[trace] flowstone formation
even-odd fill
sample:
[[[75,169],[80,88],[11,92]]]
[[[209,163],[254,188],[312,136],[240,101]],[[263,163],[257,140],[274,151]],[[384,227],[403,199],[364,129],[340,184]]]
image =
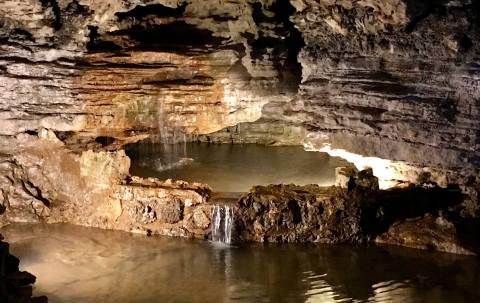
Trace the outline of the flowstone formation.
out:
[[[365,1],[319,0],[117,0],[109,1],[87,0],[4,0],[0,5],[0,202],[8,210],[0,219],[2,223],[25,221],[67,222],[98,227],[205,238],[211,227],[210,189],[205,185],[129,177],[129,160],[123,152],[123,145],[149,139],[170,143],[196,140],[223,143],[291,144],[345,158],[359,169],[371,166],[382,190],[395,185],[457,187],[463,197],[446,220],[456,221],[447,224],[438,213],[404,218],[409,225],[392,225],[382,242],[413,230],[415,225],[442,226],[445,231],[465,230],[454,223],[463,220],[462,226],[476,226],[479,217],[480,165],[480,46],[480,6],[477,0],[447,1],[369,0]],[[431,244],[413,244],[401,237],[407,246],[427,247]],[[293,189],[281,187],[281,192],[289,196]],[[349,193],[342,201],[357,201]],[[249,196],[253,197],[263,190],[255,189]],[[320,232],[313,238],[329,238]],[[440,202],[435,210],[444,210]]]

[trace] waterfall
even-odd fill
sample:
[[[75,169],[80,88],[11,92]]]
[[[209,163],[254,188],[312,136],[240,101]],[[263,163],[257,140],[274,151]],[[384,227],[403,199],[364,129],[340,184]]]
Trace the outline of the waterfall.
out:
[[[144,160],[142,166],[147,167],[151,167],[158,171],[168,170],[190,164],[193,160],[192,158],[188,158],[187,147],[187,143],[190,139],[187,133],[187,129],[178,124],[178,122],[181,117],[183,111],[183,107],[179,105],[174,106],[170,105],[163,100],[159,99],[157,109],[157,128],[156,133],[152,133],[151,142],[154,147],[148,155],[149,159]]]
[[[212,241],[217,242],[225,243],[226,244],[230,244],[232,239],[232,231],[234,215],[232,207],[224,205],[215,205],[213,209],[212,218]]]

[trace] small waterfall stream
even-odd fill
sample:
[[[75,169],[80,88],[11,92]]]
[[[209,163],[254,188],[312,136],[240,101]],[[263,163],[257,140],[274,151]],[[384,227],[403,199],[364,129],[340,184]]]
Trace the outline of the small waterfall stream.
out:
[[[159,171],[177,169],[192,163],[195,160],[187,157],[187,142],[191,142],[195,137],[188,133],[186,129],[176,125],[175,120],[178,120],[183,110],[180,106],[173,107],[162,100],[158,100],[157,112],[155,120],[157,124],[151,131],[150,136],[137,152],[137,158],[140,159],[140,167],[149,168]]]
[[[234,219],[234,215],[233,208],[229,206],[225,205],[215,205],[213,209],[212,218],[212,241],[217,242],[228,244],[231,244],[232,238],[232,232]]]

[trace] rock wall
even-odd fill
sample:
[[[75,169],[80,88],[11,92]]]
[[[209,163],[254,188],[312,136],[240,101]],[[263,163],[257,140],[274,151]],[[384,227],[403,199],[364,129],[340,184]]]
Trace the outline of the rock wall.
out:
[[[259,186],[255,187],[235,204],[234,229],[234,240],[242,242],[307,243],[322,243],[335,244],[342,243],[359,244],[372,242],[462,254],[478,254],[479,245],[474,235],[479,223],[466,223],[465,218],[459,217],[463,196],[458,188],[443,189],[435,186],[428,185],[382,190],[378,190],[378,179],[372,175],[370,171],[362,171],[352,175],[346,188],[332,187],[281,185]]]
[[[2,45],[0,49],[2,124],[1,135],[14,135],[44,127],[56,131],[63,140],[81,142],[107,136],[119,141],[140,139],[142,134],[157,133],[167,138],[174,128],[181,134],[207,134],[246,122],[254,125],[242,125],[239,138],[269,143],[298,144],[310,132],[326,134],[326,142],[337,148],[363,155],[434,166],[478,168],[479,137],[478,52],[478,1],[342,1],[284,0],[272,1],[146,1],[89,1],[85,0],[27,1],[9,0],[2,3],[0,11]]]
[[[268,144],[302,144],[311,149],[346,157],[361,169],[364,164],[371,166],[378,177],[418,183],[433,181],[440,185],[459,184],[469,198],[464,200],[463,212],[472,218],[479,215],[480,137],[479,0],[448,1],[370,0],[365,1],[319,0],[155,0],[96,1],[92,0],[4,0],[0,5],[0,90],[1,204],[8,208],[4,221],[65,221],[99,227],[149,231],[165,234],[204,237],[210,223],[207,188],[202,186],[137,179],[128,177],[128,158],[120,151],[123,145],[151,137],[170,142],[195,139],[216,142],[258,142]]]
[[[478,1],[414,1],[362,1],[354,3],[350,1],[292,1],[298,11],[291,18],[302,35],[305,45],[297,58],[302,65],[302,80],[296,97],[285,103],[267,104],[259,121],[239,126],[203,139],[224,142],[260,142],[287,143],[297,144],[308,135],[323,139],[315,141],[313,148],[321,150],[327,146],[332,150],[342,150],[359,155],[404,162],[421,168],[434,167],[465,174],[467,178],[478,175],[479,144],[478,45]],[[447,177],[453,184],[456,178]],[[405,180],[413,181],[404,175]],[[297,137],[291,136],[293,130]]]
[[[12,135],[27,131],[34,131],[40,126],[70,135],[80,132],[82,137],[112,136],[118,139],[134,137],[139,133],[164,132],[172,128],[188,133],[208,133],[242,122],[251,122],[260,118],[262,106],[273,100],[289,100],[288,96],[283,95],[290,85],[281,85],[289,82],[287,78],[299,78],[300,70],[295,55],[288,46],[299,38],[291,33],[293,26],[287,17],[277,16],[274,11],[264,11],[270,17],[263,16],[262,3],[203,1],[52,1],[40,3],[33,1],[6,1],[0,7],[0,16],[3,24],[0,34],[5,42],[0,50],[2,86],[2,135]],[[290,75],[290,69],[282,70],[284,65],[294,65],[296,74]],[[264,24],[254,20],[256,16],[272,21]],[[281,13],[282,7],[271,7]],[[297,90],[293,83],[291,94]]]
[[[0,225],[17,222],[35,222],[58,223],[62,222],[95,227],[145,233],[187,237],[206,238],[210,232],[212,206],[206,203],[212,190],[205,184],[190,184],[180,181],[145,179],[129,176],[130,161],[123,151],[111,152],[99,152],[87,151],[80,154],[73,153],[61,142],[26,135],[15,140],[16,148],[12,154],[7,154],[7,150],[2,150],[0,161],[0,204],[6,211],[0,218]]]
[[[304,67],[299,101],[293,103],[293,111],[303,113],[302,119],[310,128],[329,131],[328,140],[334,148],[340,148],[362,155],[448,168],[478,168],[479,109],[478,46],[478,1],[389,1],[348,4],[336,0],[334,4],[316,4],[316,14],[308,10],[294,17],[308,44],[298,58]],[[323,30],[308,31],[317,26]],[[300,23],[305,19],[313,22]]]

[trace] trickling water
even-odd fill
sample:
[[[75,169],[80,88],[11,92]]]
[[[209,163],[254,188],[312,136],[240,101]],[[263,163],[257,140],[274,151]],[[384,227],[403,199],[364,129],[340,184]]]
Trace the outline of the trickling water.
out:
[[[213,224],[211,234],[212,232],[212,241],[219,242],[231,245],[234,214],[232,207],[224,205],[223,206],[219,205],[215,205],[213,209],[212,218]]]
[[[165,104],[162,100],[158,100],[157,109],[157,128],[151,134],[150,138],[142,144],[142,149],[138,151],[138,165],[141,167],[147,167],[159,171],[177,169],[190,163],[193,159],[187,157],[187,142],[191,140],[185,130],[180,127],[175,126],[175,121],[172,121],[171,117],[177,117],[182,109],[177,106],[173,107],[173,115],[169,116],[171,114],[171,106]],[[162,156],[153,159],[149,156],[153,154]]]

